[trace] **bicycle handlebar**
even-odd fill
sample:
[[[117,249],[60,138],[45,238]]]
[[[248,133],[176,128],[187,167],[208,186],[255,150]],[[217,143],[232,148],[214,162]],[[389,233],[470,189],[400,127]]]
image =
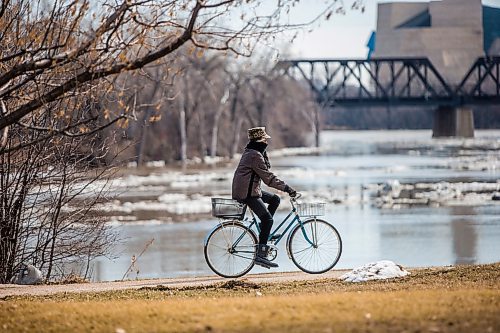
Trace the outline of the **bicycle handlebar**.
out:
[[[292,201],[295,201],[301,197],[302,195],[301,193],[297,192],[296,191],[296,195],[294,197],[290,197],[291,202]]]

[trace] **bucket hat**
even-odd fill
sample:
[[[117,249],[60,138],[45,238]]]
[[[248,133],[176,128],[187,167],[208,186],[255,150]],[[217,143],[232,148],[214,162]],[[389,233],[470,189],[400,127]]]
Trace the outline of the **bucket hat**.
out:
[[[272,138],[266,133],[265,128],[266,127],[255,127],[247,130],[248,134],[248,139],[250,140],[254,140],[267,139]]]

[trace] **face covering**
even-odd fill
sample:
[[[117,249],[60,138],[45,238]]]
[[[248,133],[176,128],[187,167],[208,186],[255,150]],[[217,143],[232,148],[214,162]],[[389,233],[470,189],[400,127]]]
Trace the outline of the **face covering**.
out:
[[[268,145],[268,144],[264,142],[251,141],[247,144],[246,148],[256,150],[263,154],[265,151]]]
[[[264,142],[251,141],[247,144],[246,148],[251,149],[258,151],[263,155],[264,159],[265,162],[268,169],[272,167],[271,166],[266,150],[268,144]]]

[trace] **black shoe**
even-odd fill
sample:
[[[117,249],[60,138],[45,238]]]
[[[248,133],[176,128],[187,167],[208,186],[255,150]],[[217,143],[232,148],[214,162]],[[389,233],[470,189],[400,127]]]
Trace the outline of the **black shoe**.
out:
[[[262,260],[262,258],[258,257],[256,257],[254,263],[259,266],[269,269],[272,267],[268,264],[272,264],[266,259]]]
[[[257,252],[255,260],[255,264],[266,268],[270,268],[272,267],[274,268],[279,267],[278,264],[272,262],[267,259],[268,249],[269,251],[269,246],[265,245],[260,245],[259,243],[257,250]]]

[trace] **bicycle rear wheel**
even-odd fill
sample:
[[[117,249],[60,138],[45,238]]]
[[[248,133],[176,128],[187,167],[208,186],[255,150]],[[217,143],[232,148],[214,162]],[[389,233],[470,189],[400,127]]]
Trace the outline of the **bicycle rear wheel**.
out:
[[[234,278],[242,276],[250,271],[254,265],[255,253],[257,238],[253,231],[247,228],[241,223],[237,221],[229,221],[221,224],[211,231],[206,239],[204,247],[204,253],[207,264],[214,272],[220,276],[228,278]]]
[[[342,243],[340,235],[336,229],[331,224],[326,221],[318,219],[312,219],[304,221],[303,229],[299,223],[292,231],[288,243],[288,249],[292,260],[297,267],[303,271],[312,274],[318,274],[326,272],[335,266],[340,258],[342,250]]]

